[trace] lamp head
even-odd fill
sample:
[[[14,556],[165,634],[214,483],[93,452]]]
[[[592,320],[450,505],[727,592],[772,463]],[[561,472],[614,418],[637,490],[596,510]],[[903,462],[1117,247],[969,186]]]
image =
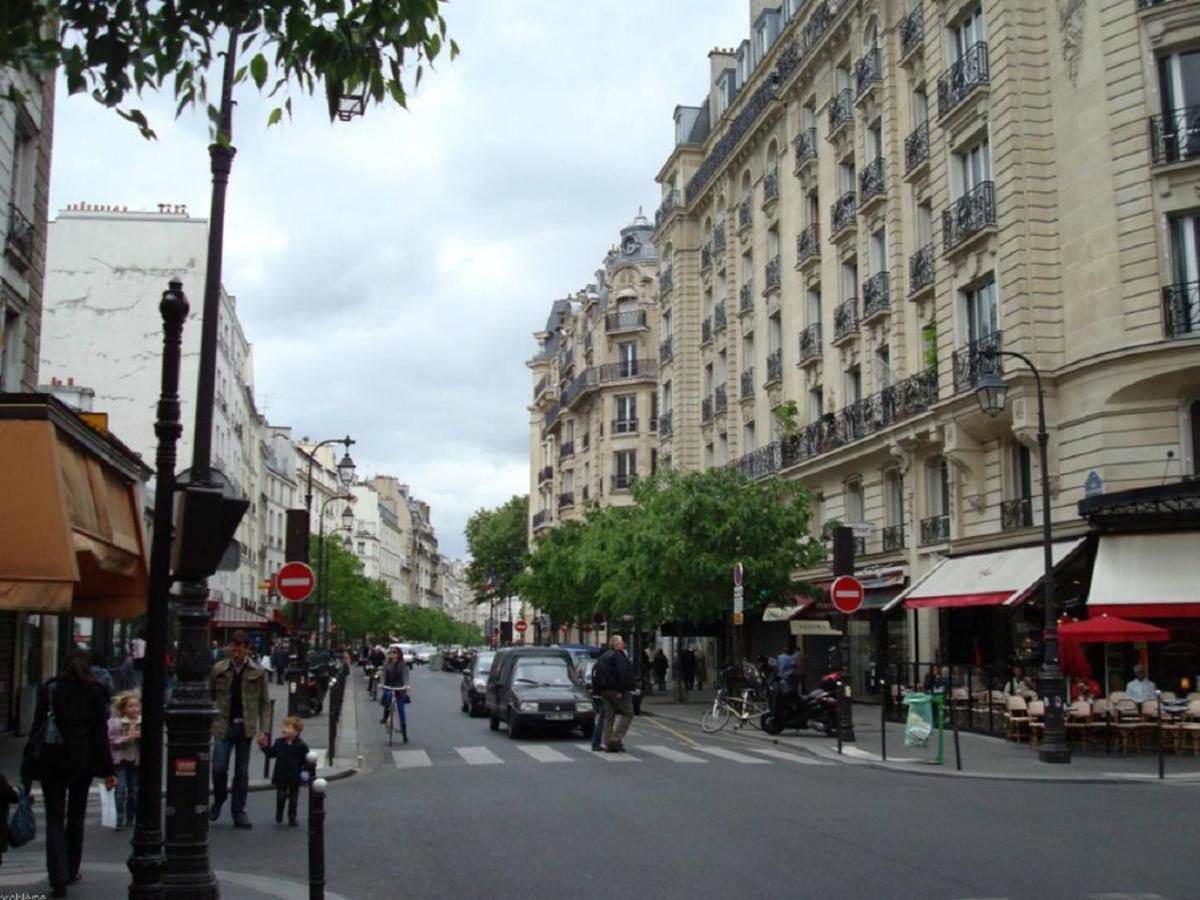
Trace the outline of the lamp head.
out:
[[[341,517],[343,522],[343,526],[349,529],[353,527],[354,523],[354,513],[352,508],[348,505],[344,509]]]
[[[982,412],[990,417],[995,418],[1002,414],[1006,404],[1007,388],[1000,373],[994,370],[979,374],[975,384],[975,394]]]
[[[339,480],[344,487],[350,486],[353,482],[356,466],[349,454],[348,448],[342,459],[337,465],[337,469]]]

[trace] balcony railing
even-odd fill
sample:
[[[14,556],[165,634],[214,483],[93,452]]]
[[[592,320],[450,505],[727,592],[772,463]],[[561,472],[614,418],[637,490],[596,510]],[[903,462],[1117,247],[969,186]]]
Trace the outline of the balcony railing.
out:
[[[905,17],[900,21],[901,56],[905,57],[922,44],[924,36],[924,25],[922,4],[918,3],[916,7]]]
[[[560,402],[554,402],[545,412],[542,426],[546,429],[550,429],[556,424],[561,408]]]
[[[714,332],[727,327],[726,301],[721,300],[714,306],[713,321]]]
[[[607,313],[605,319],[606,332],[610,333],[625,330],[646,326],[646,311],[640,310],[627,310]]]
[[[884,195],[886,188],[884,177],[884,161],[882,157],[877,157],[868,163],[859,175],[859,196],[858,201],[861,206],[865,206],[874,198]]]
[[[714,414],[720,414],[725,413],[728,408],[728,397],[726,385],[723,383],[716,386],[714,392]]]
[[[637,477],[635,472],[629,474],[616,474],[611,476],[611,490],[614,492],[628,491]]]
[[[753,218],[752,213],[752,198],[746,195],[742,200],[738,208],[738,224],[739,230],[749,227],[752,223]]]
[[[839,198],[831,207],[831,240],[835,238],[843,231],[855,223],[856,210],[855,195],[854,191],[848,191]]]
[[[948,252],[981,231],[985,228],[996,224],[996,214],[994,198],[993,182],[985,181],[976,186],[953,203],[942,215],[944,251]]]
[[[886,553],[904,549],[905,545],[904,525],[894,525],[892,526],[885,526],[882,530],[882,551]]]
[[[564,441],[560,446],[559,452],[560,460],[574,456],[574,445],[573,441]]]
[[[740,398],[745,399],[753,396],[754,390],[754,376],[755,370],[753,366],[740,373]]]
[[[845,300],[834,309],[834,335],[832,340],[836,343],[859,332],[859,323],[857,298],[852,297]]]
[[[764,205],[773,200],[777,200],[779,196],[779,172],[777,164],[765,173],[763,183]]]
[[[828,138],[832,139],[843,126],[853,121],[853,95],[848,87],[835,95],[828,108]]]
[[[797,236],[796,248],[797,252],[797,266],[801,267],[810,261],[819,258],[820,250],[820,234],[819,223],[813,222],[804,228]]]
[[[1002,358],[994,353],[1002,348],[1002,331],[997,331],[973,341],[953,352],[952,359],[954,391],[959,392],[973,389],[982,375],[1003,374]]]
[[[817,130],[814,126],[800,132],[793,142],[794,158],[794,170],[798,174],[806,162],[817,159]]]
[[[558,501],[558,505],[560,509],[567,507],[574,507],[574,492],[563,492],[559,494]]]
[[[864,321],[872,319],[875,315],[884,313],[890,309],[889,276],[887,270],[876,274],[862,284],[863,314]]]
[[[934,249],[932,242],[916,252],[909,260],[909,294],[914,294],[933,284],[935,276]]]
[[[767,363],[767,383],[770,384],[780,381],[782,377],[783,366],[782,361],[782,347],[768,354],[766,361]]]
[[[710,316],[701,321],[701,345],[712,343],[713,339],[713,318]]]
[[[1001,506],[1001,526],[1004,531],[1033,527],[1033,517],[1032,498],[1025,497],[1002,501]]]
[[[573,349],[567,349],[562,352],[560,359],[560,372],[566,373],[573,369],[575,355]]]
[[[744,282],[740,287],[739,292],[739,311],[745,311],[752,308],[754,300],[754,282],[752,277]]]
[[[823,356],[822,337],[822,328],[820,322],[816,322],[806,327],[799,335],[799,357],[802,364],[814,359],[819,359]]]
[[[533,514],[532,519],[532,526],[534,530],[542,527],[548,525],[551,519],[549,510],[542,510]]]
[[[781,464],[781,444],[777,441],[766,446],[745,454],[734,461],[732,465],[748,478],[753,480],[758,478],[765,477],[779,471]]]
[[[659,357],[661,365],[673,360],[673,338],[669,336],[660,342],[659,351]]]
[[[667,193],[655,214],[655,228],[660,227],[678,205],[681,199],[678,190],[672,189]]]
[[[701,257],[700,255],[701,270],[706,271],[711,268],[713,257],[712,248],[710,243],[706,243],[701,248]]]
[[[781,263],[780,256],[777,254],[767,261],[765,268],[765,292],[769,292],[780,287],[781,271]]]
[[[673,289],[673,270],[671,266],[667,266],[659,273],[659,287],[660,297],[664,296]]]
[[[561,402],[563,406],[571,407],[575,401],[585,390],[599,383],[599,372],[594,368],[589,368],[578,374],[563,393]]]
[[[552,479],[553,477],[553,466],[545,466],[539,471],[538,478],[538,483],[541,484]]]
[[[637,433],[638,429],[638,418],[622,418],[612,420],[612,434],[630,434]]]
[[[1173,338],[1200,333],[1200,282],[1190,282],[1163,287],[1164,317],[1165,330],[1167,338]]]
[[[1152,159],[1155,164],[1167,164],[1200,159],[1200,104],[1172,111],[1168,114],[1151,117],[1150,124]]]
[[[702,398],[701,407],[701,420],[702,424],[711,422],[713,417],[713,400],[712,396],[707,396]]]
[[[949,540],[950,524],[949,515],[943,514],[920,519],[920,534],[921,546],[947,542]]]
[[[6,250],[13,250],[25,264],[33,265],[34,227],[32,223],[20,210],[15,203],[11,203],[9,211],[9,225],[6,240]]]
[[[654,360],[640,359],[633,359],[603,365],[599,367],[599,382],[604,383],[632,378],[655,378],[657,374],[657,364]]]
[[[714,254],[723,254],[726,248],[726,227],[723,221],[714,226],[712,234],[712,246]]]
[[[929,123],[925,120],[905,140],[905,173],[909,174],[924,162],[928,161],[930,149],[929,138]]]
[[[980,86],[989,83],[988,48],[986,42],[981,41],[968,48],[961,56],[938,81],[939,118],[944,117]]]
[[[872,48],[860,59],[855,64],[855,76],[857,91],[857,96],[860,100],[870,89],[873,85],[882,81],[881,56],[879,48]]]
[[[658,421],[658,431],[661,439],[670,436],[673,432],[673,411],[669,410],[660,414]]]

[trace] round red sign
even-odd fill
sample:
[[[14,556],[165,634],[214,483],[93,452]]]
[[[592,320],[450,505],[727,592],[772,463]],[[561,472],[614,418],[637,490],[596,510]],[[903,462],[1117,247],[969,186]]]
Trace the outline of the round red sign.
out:
[[[311,568],[303,562],[294,561],[286,563],[281,567],[276,576],[276,582],[279,593],[284,599],[291,601],[302,601],[309,597],[315,586],[315,577]]]
[[[519,633],[524,633],[528,627],[527,623],[523,620],[518,620],[515,624],[515,630]]]
[[[835,579],[830,588],[830,593],[834,606],[843,613],[850,614],[859,610],[864,600],[864,590],[858,579],[853,576],[844,576]]]

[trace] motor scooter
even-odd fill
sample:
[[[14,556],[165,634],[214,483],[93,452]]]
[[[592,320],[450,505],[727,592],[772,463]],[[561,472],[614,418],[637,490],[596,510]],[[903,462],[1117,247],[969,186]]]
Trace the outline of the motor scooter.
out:
[[[768,695],[769,709],[761,717],[761,727],[766,734],[777,735],[787,728],[801,730],[809,727],[822,730],[827,737],[836,734],[838,719],[837,683],[841,677],[841,672],[832,671],[822,677],[820,687],[804,693],[799,691],[797,679],[791,674],[775,681],[769,686]]]

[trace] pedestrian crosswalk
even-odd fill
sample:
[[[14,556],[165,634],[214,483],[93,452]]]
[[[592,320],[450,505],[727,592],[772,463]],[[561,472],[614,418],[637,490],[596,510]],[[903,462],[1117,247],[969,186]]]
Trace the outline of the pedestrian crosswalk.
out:
[[[618,765],[666,763],[691,766],[726,763],[730,764],[768,766],[779,763],[807,766],[824,766],[833,764],[806,755],[765,747],[747,747],[737,750],[715,745],[687,745],[685,749],[659,744],[630,744],[626,753],[609,753],[593,751],[589,743],[563,744],[516,743],[497,750],[482,746],[470,746],[396,750],[390,752],[396,769],[419,769],[448,766],[491,766],[511,764],[569,764],[595,762]]]

